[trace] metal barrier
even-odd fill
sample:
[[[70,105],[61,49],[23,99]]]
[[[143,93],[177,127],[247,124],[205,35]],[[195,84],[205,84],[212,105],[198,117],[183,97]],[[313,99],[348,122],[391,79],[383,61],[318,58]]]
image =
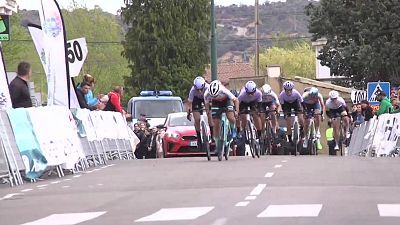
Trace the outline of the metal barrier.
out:
[[[10,184],[11,186],[23,184],[21,172],[33,182],[44,173],[32,173],[44,168],[46,173],[52,174],[55,170],[59,177],[64,176],[64,171],[69,171],[75,173],[85,170],[92,166],[106,165],[108,161],[118,159],[123,160],[134,159],[134,151],[138,143],[138,139],[131,129],[127,125],[125,118],[120,113],[114,112],[90,111],[85,109],[69,110],[63,107],[54,106],[52,107],[42,107],[23,109],[13,109],[6,111],[0,111],[0,179]],[[45,161],[37,169],[29,157],[39,156]],[[31,136],[28,143],[16,142],[23,139],[23,134],[27,129]],[[34,142],[33,147],[30,147],[29,141]],[[21,129],[21,122],[26,129]],[[21,159],[25,157],[24,161]]]
[[[374,157],[390,157],[399,156],[400,144],[400,114],[382,114],[378,119],[374,118],[362,124],[354,129],[348,150],[349,155],[354,155]]]

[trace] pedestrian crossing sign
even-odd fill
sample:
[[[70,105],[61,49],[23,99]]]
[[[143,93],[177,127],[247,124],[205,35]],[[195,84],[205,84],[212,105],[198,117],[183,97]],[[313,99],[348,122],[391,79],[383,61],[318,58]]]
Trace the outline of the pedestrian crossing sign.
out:
[[[376,100],[377,93],[381,91],[382,91],[388,96],[390,96],[390,83],[388,82],[369,82],[367,86],[367,98],[370,104],[375,105],[380,103]]]

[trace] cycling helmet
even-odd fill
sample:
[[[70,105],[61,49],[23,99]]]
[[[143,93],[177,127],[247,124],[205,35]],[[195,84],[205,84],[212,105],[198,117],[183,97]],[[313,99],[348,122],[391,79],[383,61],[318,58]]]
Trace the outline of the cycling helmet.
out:
[[[215,97],[219,95],[221,89],[221,85],[220,81],[216,80],[215,80],[211,82],[209,88],[209,94],[213,97]]]
[[[283,85],[283,88],[286,90],[292,90],[294,87],[294,83],[290,81],[286,81]]]
[[[203,77],[199,76],[195,78],[193,82],[193,87],[194,85],[195,89],[199,90],[204,88],[205,87],[205,83],[206,83]]]
[[[255,82],[253,81],[248,81],[245,85],[245,87],[246,93],[251,94],[256,92],[257,87]]]
[[[311,88],[312,87],[306,87],[303,92],[306,93],[304,92],[309,92]]]
[[[337,99],[339,97],[339,93],[337,91],[333,90],[331,92],[330,90],[329,97],[332,99]]]
[[[271,86],[268,84],[264,84],[262,87],[263,92],[266,94],[270,94],[272,91]]]
[[[311,88],[310,88],[308,92],[309,92],[310,96],[314,97],[318,96],[319,92],[319,90],[317,88],[313,87]]]
[[[239,95],[238,91],[234,89],[230,91],[235,97],[238,97]]]

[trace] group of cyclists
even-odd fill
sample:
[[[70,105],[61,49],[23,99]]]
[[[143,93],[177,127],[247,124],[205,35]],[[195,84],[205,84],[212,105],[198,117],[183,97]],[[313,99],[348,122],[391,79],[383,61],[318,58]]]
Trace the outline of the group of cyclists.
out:
[[[195,127],[197,135],[197,139],[200,140],[200,119],[204,109],[207,113],[211,136],[216,143],[219,137],[219,125],[222,113],[225,112],[229,122],[232,133],[231,136],[234,140],[245,128],[246,124],[246,115],[250,112],[252,116],[254,124],[257,130],[257,139],[259,139],[263,131],[266,127],[266,118],[268,117],[271,122],[272,134],[273,138],[276,137],[279,126],[278,121],[278,117],[282,111],[286,121],[286,128],[287,140],[292,143],[292,127],[295,115],[297,116],[300,127],[300,133],[303,134],[308,131],[308,121],[312,116],[315,122],[317,145],[319,150],[323,148],[319,140],[321,136],[320,131],[320,124],[324,120],[323,111],[332,121],[332,126],[334,129],[334,136],[336,143],[335,150],[339,150],[340,138],[340,125],[341,121],[346,138],[350,137],[349,127],[350,121],[348,115],[348,108],[344,100],[337,91],[333,90],[329,93],[329,97],[325,103],[323,97],[316,87],[306,88],[302,94],[296,89],[294,83],[290,81],[283,82],[283,91],[278,95],[274,92],[269,84],[265,84],[259,89],[254,81],[249,81],[243,86],[238,94],[233,91],[228,90],[220,81],[215,80],[208,84],[202,76],[195,77],[188,99],[189,104],[187,108],[188,120],[193,115]],[[307,141],[303,141],[303,147],[307,147]],[[201,146],[200,142],[197,146]]]

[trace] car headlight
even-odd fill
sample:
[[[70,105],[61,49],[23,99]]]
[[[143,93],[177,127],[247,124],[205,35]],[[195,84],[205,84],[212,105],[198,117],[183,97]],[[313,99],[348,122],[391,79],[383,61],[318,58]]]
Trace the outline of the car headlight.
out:
[[[168,132],[166,133],[167,137],[172,138],[178,138],[180,135],[177,133],[172,132]]]

